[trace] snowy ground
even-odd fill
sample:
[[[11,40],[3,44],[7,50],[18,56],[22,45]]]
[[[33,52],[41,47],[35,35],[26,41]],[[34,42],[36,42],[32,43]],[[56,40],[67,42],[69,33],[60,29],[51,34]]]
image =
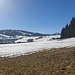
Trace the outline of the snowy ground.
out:
[[[62,40],[50,40],[52,36],[53,39],[52,35],[51,37],[49,36],[45,37],[44,37],[40,39],[33,41],[35,42],[26,43],[12,44],[6,44],[0,45],[0,57],[4,57],[11,56],[9,57],[13,56],[17,56],[22,55],[33,52],[46,49],[57,48],[66,47],[70,47],[75,46],[75,38],[71,38]],[[54,37],[58,37],[60,36],[56,36]],[[23,39],[24,39],[24,38],[23,37]],[[22,41],[23,41],[23,40],[22,39]]]

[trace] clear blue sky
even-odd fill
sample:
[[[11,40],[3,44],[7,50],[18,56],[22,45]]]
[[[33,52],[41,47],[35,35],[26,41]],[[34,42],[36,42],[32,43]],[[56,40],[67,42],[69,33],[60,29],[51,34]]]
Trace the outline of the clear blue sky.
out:
[[[47,33],[51,33],[60,32],[61,28],[65,26],[68,23],[70,23],[71,18],[75,16],[75,0],[0,0],[0,30],[3,29],[16,29],[30,31],[34,32]]]

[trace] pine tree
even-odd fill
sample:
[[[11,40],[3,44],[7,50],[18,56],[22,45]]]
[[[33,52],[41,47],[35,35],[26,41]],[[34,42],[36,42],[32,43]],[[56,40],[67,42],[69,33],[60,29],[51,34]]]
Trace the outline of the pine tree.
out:
[[[61,37],[62,39],[65,38],[65,32],[66,32],[65,28],[62,28],[61,33]]]
[[[66,24],[65,29],[65,38],[68,38],[69,36],[69,29],[68,24]]]

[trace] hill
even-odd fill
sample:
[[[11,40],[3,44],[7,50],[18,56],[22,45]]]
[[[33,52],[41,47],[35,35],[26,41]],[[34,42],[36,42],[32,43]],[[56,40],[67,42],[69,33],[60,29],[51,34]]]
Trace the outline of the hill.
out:
[[[21,30],[0,30],[0,34],[3,34],[9,36],[43,36],[47,34],[36,33],[27,31]]]
[[[50,34],[44,34],[31,32],[22,30],[0,30],[0,44],[6,44],[15,43],[16,40],[17,42],[18,44],[18,42],[21,43],[26,43],[28,41],[29,41],[29,42],[34,40],[34,38],[39,38],[40,37],[47,36],[60,35],[60,33]],[[18,40],[22,39],[23,38],[28,40],[25,41],[17,41]],[[27,38],[26,39],[26,37],[27,37]]]

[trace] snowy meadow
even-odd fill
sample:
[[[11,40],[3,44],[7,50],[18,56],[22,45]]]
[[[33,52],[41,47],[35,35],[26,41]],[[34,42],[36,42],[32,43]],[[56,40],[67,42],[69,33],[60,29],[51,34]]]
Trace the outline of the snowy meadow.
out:
[[[67,47],[71,47],[75,46],[75,38],[72,38],[68,39],[70,38],[66,39],[57,39],[53,40],[52,38],[59,38],[60,36],[61,35],[58,35],[54,36],[45,36],[41,38],[36,40],[37,36],[36,38],[32,37],[29,37],[34,39],[34,42],[23,43],[9,44],[1,44],[0,47],[0,57],[11,57],[16,56],[25,55],[40,51],[47,49],[58,48]],[[14,42],[21,41],[19,42],[23,41],[21,42],[25,41],[24,42],[28,39],[24,37],[24,38],[21,39]]]

